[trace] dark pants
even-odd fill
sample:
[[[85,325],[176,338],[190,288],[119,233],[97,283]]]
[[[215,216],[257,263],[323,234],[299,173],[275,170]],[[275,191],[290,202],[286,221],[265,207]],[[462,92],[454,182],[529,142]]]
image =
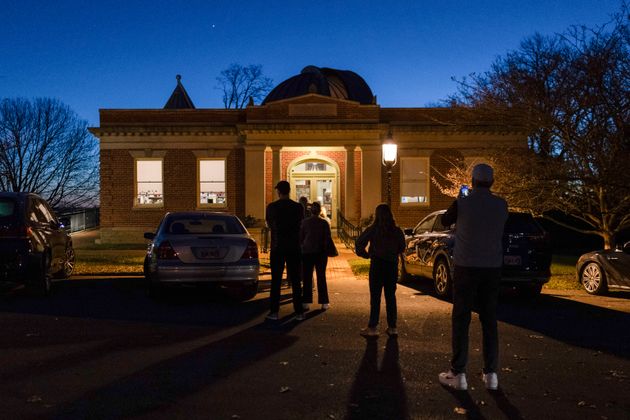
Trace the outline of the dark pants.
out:
[[[270,253],[270,262],[272,278],[271,282],[270,299],[270,312],[279,312],[281,282],[285,264],[287,269],[287,276],[292,288],[292,297],[294,310],[297,314],[303,312],[301,297],[301,279],[300,275],[301,259],[299,248],[296,247],[297,251],[293,250],[272,249]]]
[[[302,254],[302,269],[303,291],[303,303],[312,303],[313,301],[312,291],[313,275],[313,269],[315,269],[317,279],[318,301],[319,304],[325,304],[329,302],[326,279],[326,269],[328,257],[327,257],[326,253],[318,253],[314,254]]]
[[[451,368],[454,373],[461,373],[466,371],[469,341],[469,325],[473,308],[477,309],[482,326],[483,344],[484,373],[497,372],[498,364],[498,336],[496,312],[499,284],[501,276],[501,268],[484,268],[455,266],[453,289],[452,327],[452,353]]]
[[[372,257],[369,272],[370,304],[370,315],[368,327],[374,328],[379,324],[381,293],[384,288],[388,328],[396,328],[397,320],[397,309],[395,292],[397,283],[397,262],[391,262]]]

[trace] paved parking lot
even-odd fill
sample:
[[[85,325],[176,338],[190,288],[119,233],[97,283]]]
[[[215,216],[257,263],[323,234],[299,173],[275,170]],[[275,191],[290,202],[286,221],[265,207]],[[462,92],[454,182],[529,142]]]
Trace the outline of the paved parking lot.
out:
[[[0,417],[5,418],[71,418],[354,419],[543,418],[630,419],[628,388],[630,376],[630,299],[627,294],[593,297],[577,291],[546,293],[534,302],[505,296],[499,307],[501,363],[499,392],[486,392],[477,374],[481,367],[479,324],[474,318],[471,331],[470,389],[466,392],[451,392],[437,384],[437,374],[448,366],[451,303],[434,298],[428,282],[414,281],[398,287],[400,337],[396,341],[383,336],[367,341],[357,333],[368,321],[368,290],[366,281],[354,278],[346,261],[352,254],[340,246],[341,255],[329,262],[330,311],[311,310],[303,323],[293,320],[289,290],[284,287],[280,322],[267,322],[269,274],[263,275],[260,294],[251,301],[237,303],[213,293],[191,289],[175,290],[157,300],[146,295],[140,277],[77,278],[57,284],[56,292],[49,298],[31,297],[20,291],[3,295],[0,301]]]

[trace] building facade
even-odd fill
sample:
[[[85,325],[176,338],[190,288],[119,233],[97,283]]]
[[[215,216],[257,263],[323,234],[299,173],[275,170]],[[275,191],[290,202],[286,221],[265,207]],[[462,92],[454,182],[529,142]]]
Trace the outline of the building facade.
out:
[[[436,174],[445,174],[453,163],[483,161],[489,147],[526,147],[526,137],[518,127],[501,121],[491,121],[471,113],[462,113],[449,108],[380,108],[365,81],[354,72],[308,66],[299,74],[279,84],[260,105],[249,104],[245,109],[196,109],[178,77],[176,87],[164,108],[144,110],[100,109],[100,126],[90,129],[100,139],[101,212],[101,241],[106,242],[125,242],[142,238],[142,232],[154,229],[165,212],[187,210],[226,211],[261,226],[267,204],[275,199],[273,187],[281,178],[290,181],[292,198],[307,197],[309,201],[320,201],[335,228],[341,215],[355,223],[370,216],[378,203],[386,201],[388,176],[382,161],[382,142],[389,137],[398,145],[397,162],[390,173],[392,209],[400,225],[411,227],[430,212],[447,207],[452,199],[441,193],[431,180]]]

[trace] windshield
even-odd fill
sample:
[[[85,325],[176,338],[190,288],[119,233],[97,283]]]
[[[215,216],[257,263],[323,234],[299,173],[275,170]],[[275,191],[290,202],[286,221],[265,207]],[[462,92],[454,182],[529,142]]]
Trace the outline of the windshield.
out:
[[[246,231],[239,219],[233,216],[227,215],[209,215],[202,214],[198,215],[172,215],[168,218],[164,227],[165,231],[169,234],[244,234]]]
[[[525,234],[540,235],[544,233],[543,229],[539,225],[530,214],[524,213],[510,213],[507,221],[505,227],[505,234]]]

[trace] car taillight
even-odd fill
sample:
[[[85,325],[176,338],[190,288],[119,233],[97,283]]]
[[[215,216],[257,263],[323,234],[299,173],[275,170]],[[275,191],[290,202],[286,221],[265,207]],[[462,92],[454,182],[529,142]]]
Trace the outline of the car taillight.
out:
[[[169,241],[163,241],[158,247],[156,253],[158,259],[176,259],[178,258],[178,254],[172,247]]]
[[[241,259],[258,259],[258,250],[256,242],[250,239],[248,242],[247,246],[242,256],[241,255]]]

